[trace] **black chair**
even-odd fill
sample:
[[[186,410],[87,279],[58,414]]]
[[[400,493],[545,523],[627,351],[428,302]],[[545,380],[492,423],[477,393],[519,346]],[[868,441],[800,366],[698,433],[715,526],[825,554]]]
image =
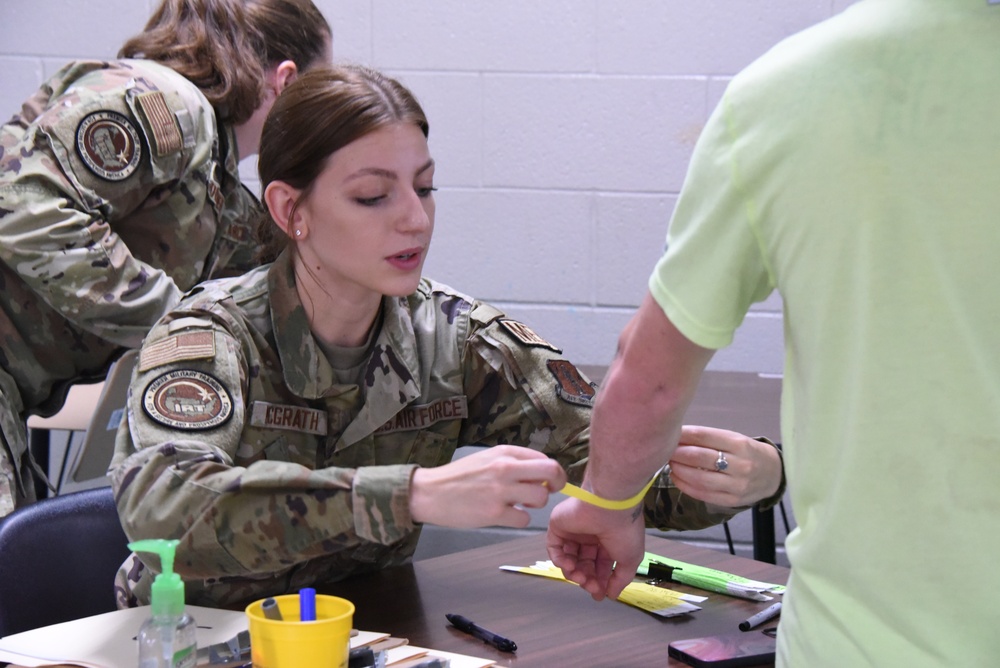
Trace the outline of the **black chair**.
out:
[[[0,521],[0,637],[60,622],[115,610],[114,578],[118,568],[130,553],[118,516],[111,487],[103,487],[45,499],[17,510]]]

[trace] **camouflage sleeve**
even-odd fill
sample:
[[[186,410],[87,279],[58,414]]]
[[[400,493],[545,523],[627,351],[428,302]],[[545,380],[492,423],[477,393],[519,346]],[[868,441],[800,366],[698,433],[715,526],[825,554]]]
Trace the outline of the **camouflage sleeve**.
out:
[[[670,478],[670,466],[665,466],[660,472],[657,480],[644,500],[644,511],[647,527],[663,530],[699,530],[725,522],[741,512],[748,510],[752,506],[730,507],[714,505],[683,494],[674,485]],[[770,497],[755,504],[762,510],[770,509],[780,501],[785,491],[785,475],[782,467],[782,477],[778,490]],[[768,439],[760,437],[755,440],[767,443],[776,448],[781,458],[781,450]]]
[[[79,327],[116,344],[136,348],[152,324],[180,299],[181,293],[173,281],[162,271],[137,260],[97,214],[75,208],[69,198],[59,189],[58,179],[37,179],[29,184],[0,185],[0,260],[16,270],[24,282],[50,306]]]
[[[465,380],[470,412],[462,436],[462,443],[490,445],[509,444],[526,446],[543,452],[560,462],[572,482],[580,483],[586,465],[589,442],[589,423],[596,386],[562,356],[561,351],[540,337],[524,324],[504,317],[487,305],[479,304],[472,313],[473,324],[465,355]]]
[[[164,187],[211,157],[211,147],[180,150],[179,142],[190,140],[178,127],[171,137],[139,112],[142,95],[131,97],[118,90],[105,94],[79,86],[51,103],[28,127],[16,132],[13,125],[0,130],[0,257],[47,303],[82,328],[117,344],[136,347],[150,327],[180,298],[180,291],[168,274],[135,257],[114,227],[126,225],[131,215],[152,200],[168,200]],[[153,156],[170,138],[179,150],[170,155]],[[200,143],[205,143],[198,127],[190,131]],[[173,193],[175,199],[195,197],[193,193]],[[104,75],[93,72],[87,81]],[[161,202],[161,210],[171,210]]]
[[[158,324],[145,342],[132,382],[126,417],[119,432],[111,474],[123,527],[130,538],[179,538],[176,568],[184,577],[202,578],[272,572],[358,543],[351,488],[355,470],[346,468],[313,469],[300,463],[267,459],[263,447],[241,437],[246,423],[249,368],[258,362],[223,325],[197,313],[174,312],[175,319]],[[182,401],[191,399],[190,417],[184,415]],[[170,361],[155,360],[167,354]]]

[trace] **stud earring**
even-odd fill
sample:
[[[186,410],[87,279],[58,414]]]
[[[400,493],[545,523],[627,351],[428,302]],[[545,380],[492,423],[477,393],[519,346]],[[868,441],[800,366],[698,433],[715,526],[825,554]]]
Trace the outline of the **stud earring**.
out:
[[[295,236],[297,237],[301,237],[302,233],[301,229],[297,229],[295,232]]]

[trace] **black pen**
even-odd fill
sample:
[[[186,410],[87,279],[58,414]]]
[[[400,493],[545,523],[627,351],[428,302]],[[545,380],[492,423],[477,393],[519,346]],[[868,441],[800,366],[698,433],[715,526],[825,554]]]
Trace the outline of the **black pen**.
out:
[[[499,651],[515,652],[517,647],[515,642],[485,629],[477,625],[470,620],[458,614],[446,614],[446,617],[451,624],[460,630],[496,647]]]

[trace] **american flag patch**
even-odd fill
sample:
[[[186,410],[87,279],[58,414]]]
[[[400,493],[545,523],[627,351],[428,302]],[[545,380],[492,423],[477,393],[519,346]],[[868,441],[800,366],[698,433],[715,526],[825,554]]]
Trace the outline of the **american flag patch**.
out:
[[[169,108],[162,92],[158,91],[153,91],[138,95],[137,100],[147,119],[152,130],[155,145],[154,149],[156,156],[163,156],[180,150],[182,146],[182,139],[178,122]]]
[[[214,336],[211,331],[200,331],[176,334],[141,349],[138,369],[143,372],[170,363],[181,361],[199,359],[212,359],[215,355],[215,347]]]

